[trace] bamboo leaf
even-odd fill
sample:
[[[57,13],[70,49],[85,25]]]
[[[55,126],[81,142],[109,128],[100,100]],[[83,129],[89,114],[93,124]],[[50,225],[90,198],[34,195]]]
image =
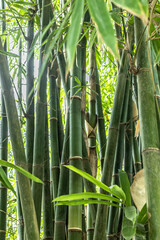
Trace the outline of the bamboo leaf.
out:
[[[125,217],[123,218],[122,227],[122,234],[125,239],[128,240],[132,239],[132,238],[136,233],[136,226],[133,224],[134,223]]]
[[[2,166],[9,167],[13,168],[27,177],[36,182],[44,184],[43,183],[41,180],[30,173],[22,168],[11,163],[7,162],[3,160],[0,160],[0,165]]]
[[[72,68],[74,60],[76,49],[76,48],[78,41],[82,26],[82,21],[84,5],[84,0],[78,1],[80,0],[75,0],[75,4],[73,10],[73,12],[71,18],[71,25],[70,25],[67,37],[67,43],[66,47],[67,53],[68,62],[67,63],[67,72]]]
[[[128,206],[130,207],[125,207],[124,209],[125,217],[131,221],[135,224],[136,218],[137,217],[136,208],[133,206]]]
[[[126,172],[119,170],[119,176],[121,188],[122,188],[126,196],[126,200],[125,202],[126,206],[131,206],[131,196],[130,189],[130,185],[127,174],[126,173]]]
[[[117,204],[113,204],[115,203],[105,201],[97,200],[78,200],[76,201],[67,201],[56,203],[55,206],[60,205],[76,205],[91,204],[100,204],[109,205],[117,207],[119,207],[119,205]]]
[[[63,165],[66,167],[80,175],[84,178],[91,182],[97,186],[101,188],[107,192],[111,193],[112,194],[118,198],[119,198],[119,193],[118,195],[115,191],[111,192],[113,191],[107,186],[95,178],[89,174],[79,169],[74,167],[75,166],[67,165]]]
[[[117,5],[117,6],[126,10],[132,14],[137,16],[142,19],[142,20],[146,25],[148,21],[148,0],[120,0],[122,1],[116,0],[112,0],[113,3]]]
[[[2,167],[0,167],[0,180],[5,187],[11,190],[14,194],[16,197],[16,193],[9,180],[8,179],[6,174]]]
[[[85,199],[92,198],[101,199],[105,200],[112,201],[120,203],[121,203],[123,202],[118,199],[114,197],[104,194],[98,193],[84,192],[82,193],[78,193],[66,195],[63,195],[54,199],[53,201],[55,202],[56,201],[71,201],[81,199]]]
[[[119,58],[118,49],[116,40],[115,36],[115,32],[113,28],[110,15],[106,7],[104,0],[98,0],[100,1],[94,0],[87,0],[90,13],[91,16],[93,20],[96,24],[96,26],[100,36],[103,40],[106,45],[115,56],[118,60]]]
[[[148,205],[144,204],[143,208],[142,208],[137,217],[137,223],[144,224],[147,222],[148,218],[147,210],[147,206]]]
[[[20,58],[19,57],[19,55],[9,52],[8,52],[1,50],[0,49],[0,54],[7,56],[14,57]]]
[[[110,187],[111,190],[113,195],[118,196],[118,198],[123,200],[125,202],[126,201],[126,197],[124,192],[118,185],[114,185]]]

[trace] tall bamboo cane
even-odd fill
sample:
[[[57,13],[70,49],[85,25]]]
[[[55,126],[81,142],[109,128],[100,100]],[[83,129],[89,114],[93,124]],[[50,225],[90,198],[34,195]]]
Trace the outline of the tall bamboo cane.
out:
[[[53,224],[52,220],[53,214],[53,206],[51,201],[52,197],[51,199],[50,184],[51,186],[50,176],[49,157],[49,145],[48,126],[48,115],[46,111],[46,117],[45,136],[45,145],[44,164],[44,172],[43,177],[44,181],[43,190],[43,239],[46,240],[53,240]]]
[[[155,105],[154,92],[154,83],[152,71],[151,66],[151,61],[149,53],[149,47],[146,41],[146,34],[145,27],[141,20],[136,17],[135,20],[135,31],[136,47],[141,38],[141,42],[137,56],[137,65],[140,69],[138,76],[138,96],[139,110],[140,126],[140,131],[142,142],[142,152],[144,168],[145,185],[146,187],[147,197],[148,213],[150,217],[149,220],[150,238],[151,240],[160,239],[160,204],[159,200],[160,196],[160,192],[158,191],[160,182],[160,173],[159,171],[160,167],[160,163],[159,140],[157,122]]]
[[[0,63],[0,68],[1,80],[2,90],[5,102],[6,109],[7,111],[7,115],[9,126],[10,135],[13,151],[15,163],[16,164],[26,169],[26,160],[23,143],[21,133],[18,117],[15,101],[13,93],[12,85],[10,80],[9,71],[7,60],[5,56],[1,54]],[[39,240],[39,233],[34,204],[31,191],[29,179],[25,177],[19,173],[17,173],[18,184],[19,188],[20,196],[22,207],[27,236],[28,240]],[[0,50],[2,50],[3,51],[1,39],[0,41]],[[27,213],[29,212],[30,214]]]
[[[70,105],[70,164],[76,167],[81,169],[82,153],[82,137],[81,118],[81,95],[80,97],[81,92],[76,88],[74,87],[78,84],[75,80],[75,76],[79,77],[76,70],[77,68],[75,64],[72,72],[70,92],[70,98],[71,96]],[[69,210],[68,231],[68,239],[71,240],[75,240],[73,239],[80,240],[82,237],[82,213],[81,215],[82,207],[80,206],[69,206]],[[76,174],[74,172],[70,171],[69,178],[69,192],[70,194],[80,192],[82,191],[82,178]]]
[[[1,120],[0,139],[0,159],[6,160],[7,162],[8,156],[7,157],[8,152],[8,127],[6,111],[3,95],[1,93]],[[0,182],[0,239],[5,240],[6,232],[6,221],[7,203],[7,190]],[[6,28],[6,22],[7,21],[2,21],[2,35]],[[2,9],[5,9],[5,5],[4,0],[1,1]],[[7,168],[3,168],[5,172],[6,174],[7,172]],[[6,41],[5,43],[4,50],[6,50]],[[5,15],[4,13],[3,18],[5,20]]]
[[[111,185],[113,166],[116,148],[117,144],[119,127],[124,97],[125,88],[128,71],[128,61],[127,52],[128,51],[124,50],[118,75],[118,81],[115,96],[113,108],[112,113],[110,126],[107,144],[105,156],[104,163],[102,178],[102,182],[109,186]],[[94,240],[100,239],[102,240],[106,239],[106,235],[107,213],[108,208],[106,206],[100,205],[99,204],[96,220],[96,224],[94,234]]]
[[[34,52],[30,57],[31,49],[34,36],[34,18],[32,15],[30,21],[28,21],[27,32],[28,30],[27,39],[28,37],[27,46],[27,59],[29,58],[29,60],[27,60],[27,70],[26,68],[27,74],[27,76],[26,81],[27,79],[26,86],[26,156],[28,164],[28,169],[30,173],[32,173],[33,155],[34,135]]]
[[[40,80],[38,84],[37,94],[36,113],[35,129],[34,142],[33,166],[33,174],[41,179],[43,178],[43,164],[44,160],[45,138],[45,122],[46,116],[45,118],[46,108],[46,95],[47,73],[47,67],[46,67]],[[38,225],[40,230],[41,215],[41,211],[42,191],[42,185],[38,183],[33,182],[33,186],[32,189],[35,206],[37,217]],[[50,14],[49,13],[51,8],[50,4],[51,4],[50,0],[45,0],[43,1],[42,10],[42,29],[46,26],[48,25],[50,18]],[[42,61],[43,63],[44,51],[44,44],[41,48],[40,53],[40,59],[39,66],[41,69]],[[47,37],[47,33],[46,33],[42,40],[42,44],[44,42]]]

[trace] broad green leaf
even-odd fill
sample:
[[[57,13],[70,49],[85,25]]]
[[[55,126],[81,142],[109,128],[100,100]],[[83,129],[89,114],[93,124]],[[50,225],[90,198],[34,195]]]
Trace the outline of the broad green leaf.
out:
[[[115,21],[115,23],[119,25],[119,27],[122,23],[122,19],[121,16],[118,11],[115,10],[117,9],[110,11],[111,18]]]
[[[137,213],[136,212],[136,208],[133,206],[128,206],[130,207],[125,207],[124,209],[125,217],[131,221],[135,224]]]
[[[19,59],[19,55],[9,52],[8,52],[1,50],[0,49],[0,54],[7,56],[14,57],[18,57]]]
[[[118,196],[118,198],[123,200],[125,202],[126,201],[126,197],[124,191],[122,189],[122,187],[121,189],[118,185],[114,185],[110,187],[111,190],[113,195]]]
[[[142,19],[142,20],[146,25],[148,21],[148,0],[120,0],[122,1],[116,0],[110,0],[119,7],[124,9],[131,13],[132,14],[137,16]]]
[[[144,224],[148,221],[147,209],[147,205],[145,204],[139,213],[137,217],[137,223]]]
[[[131,196],[130,189],[130,185],[127,174],[126,173],[126,172],[119,170],[119,173],[120,185],[124,192],[126,196],[126,198],[125,205],[127,206],[131,206]]]
[[[97,200],[76,200],[78,201],[74,200],[76,201],[66,201],[60,202],[55,204],[55,206],[60,205],[76,205],[91,204],[99,204],[110,205],[115,207],[119,207],[119,205],[117,204],[113,204],[115,203],[105,201]]]
[[[132,238],[136,233],[136,228],[135,224],[132,224],[134,223],[125,217],[123,218],[122,227],[122,234],[125,239],[128,240],[132,239]]]
[[[0,168],[0,180],[5,187],[9,189],[16,195],[16,193],[14,189],[9,181],[5,172],[1,166]]]
[[[53,201],[71,201],[81,199],[85,199],[92,198],[101,199],[105,200],[112,201],[120,203],[122,203],[122,201],[120,201],[120,200],[116,198],[105,194],[97,193],[88,192],[84,192],[82,193],[78,193],[66,195],[63,195],[54,199]]]
[[[103,183],[95,178],[89,174],[79,169],[74,167],[75,166],[67,165],[63,165],[66,167],[80,175],[84,178],[93,183],[94,184],[107,192],[111,193],[112,194],[118,198],[119,198],[119,194],[118,194],[113,191],[112,193],[112,190],[107,186]]]
[[[27,177],[34,181],[38,183],[42,183],[43,185],[43,182],[41,180],[30,173],[22,168],[11,163],[7,162],[3,160],[0,160],[0,165],[2,166],[9,167],[13,168]]]
[[[90,14],[92,18],[96,24],[97,29],[100,36],[103,40],[106,45],[109,49],[115,56],[118,60],[119,58],[118,49],[115,34],[115,32],[112,25],[111,18],[106,6],[106,3],[102,0],[96,1],[98,0],[87,0],[90,13]]]
[[[75,56],[76,48],[80,34],[82,26],[83,20],[84,1],[85,0],[78,1],[80,0],[75,0],[75,4],[73,10],[73,12],[71,18],[71,24],[69,28],[69,30],[67,36],[67,42],[66,46],[67,56],[67,69],[68,71],[72,68]]]
[[[146,240],[146,233],[145,228],[143,224],[136,223],[136,240]]]

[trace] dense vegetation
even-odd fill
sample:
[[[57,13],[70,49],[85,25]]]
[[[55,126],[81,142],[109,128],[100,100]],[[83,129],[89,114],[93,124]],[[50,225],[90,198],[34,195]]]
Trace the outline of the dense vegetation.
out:
[[[159,66],[160,58],[159,26],[160,22],[160,4],[158,0],[149,1],[145,0],[115,0],[111,1],[97,0],[20,0],[1,0],[0,18],[1,20],[0,51],[1,109],[0,142],[0,206],[0,240],[10,239],[29,240],[78,240],[85,239],[89,240],[122,239],[143,239],[160,240],[160,235],[160,151],[160,111],[159,98],[160,70]],[[140,208],[135,206],[131,197],[130,186],[136,173],[142,173],[143,168],[147,203]]]

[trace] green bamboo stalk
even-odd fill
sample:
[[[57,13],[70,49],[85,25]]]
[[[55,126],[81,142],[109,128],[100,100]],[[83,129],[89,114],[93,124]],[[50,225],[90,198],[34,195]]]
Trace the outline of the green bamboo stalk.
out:
[[[19,116],[21,127],[23,122],[22,119],[22,87],[22,68],[21,70],[22,64],[22,40],[20,37],[19,42],[19,61],[18,78],[18,99],[19,97],[18,110]],[[17,219],[18,225],[17,230],[19,239],[22,240],[24,239],[24,223],[22,210],[20,198],[18,186],[18,184],[16,181],[17,202]],[[17,180],[17,175],[16,178]]]
[[[46,117],[45,136],[45,147],[44,162],[44,166],[43,183],[44,181],[43,190],[43,240],[53,240],[53,224],[52,220],[53,214],[53,206],[51,202],[51,198],[50,185],[51,185],[50,178],[49,157],[49,151],[48,126],[48,115],[46,112]]]
[[[102,178],[102,182],[108,186],[110,186],[112,177],[113,166],[116,148],[117,144],[119,128],[120,121],[123,103],[125,90],[126,82],[128,71],[128,61],[127,52],[125,49],[122,56],[122,58],[118,75],[118,81],[115,96],[113,108],[112,113],[110,126],[107,144],[103,170]],[[102,240],[106,239],[106,233],[107,215],[108,210],[107,206],[99,205],[96,220],[96,224],[94,234],[94,240],[100,239]]]
[[[101,96],[101,91],[100,87],[99,76],[97,67],[97,65],[95,70],[96,72],[96,90],[97,94],[96,101],[96,111],[97,115],[98,135],[98,139],[100,150],[100,157],[101,167],[101,171],[103,170],[103,166],[105,153],[106,147],[106,136],[105,125],[103,112]]]
[[[76,68],[75,64],[71,74],[72,75],[71,79],[70,96],[71,100],[70,101],[70,164],[76,167],[81,169],[82,153],[82,138],[81,119],[81,95],[80,97],[81,92],[74,86],[77,86],[77,82],[75,80],[75,76],[79,77],[80,76],[77,76]],[[73,239],[80,240],[82,237],[82,207],[81,205],[79,206],[69,206],[69,210],[68,229],[68,240],[75,240]],[[82,191],[82,178],[76,174],[72,171],[70,171],[69,176],[69,194],[80,192]]]
[[[58,123],[57,121],[58,125],[58,131],[59,147],[59,157],[61,160],[63,146],[64,134],[63,124],[62,119],[62,114],[60,104],[60,95],[61,85],[61,81],[60,74],[58,74],[57,85],[57,113]]]
[[[5,102],[9,127],[10,135],[13,151],[14,156],[15,164],[20,166],[26,169],[26,160],[23,143],[21,133],[18,117],[15,101],[13,93],[12,85],[10,80],[9,71],[7,60],[5,56],[1,54],[0,63],[0,68],[1,80],[2,90]],[[17,176],[19,189],[23,213],[27,236],[28,240],[39,240],[39,233],[36,216],[30,185],[30,182],[28,178],[17,172]],[[0,40],[0,50],[4,51],[3,50],[1,39]]]
[[[144,25],[140,19],[135,18],[135,32],[136,46],[137,46],[140,38],[142,39],[137,56],[137,65],[140,69],[138,76],[138,87],[139,111],[140,127],[140,131],[142,143],[142,152],[144,168],[145,188],[146,186],[147,197],[148,213],[150,217],[149,220],[149,234],[151,240],[160,239],[160,230],[159,226],[160,220],[160,206],[159,197],[160,199],[159,184],[160,175],[159,170],[159,155],[160,157],[159,148],[159,140],[156,113],[154,94],[154,83],[151,65],[151,61],[149,53],[149,47],[146,41],[146,32],[141,36],[144,31]]]
[[[132,87],[131,77],[133,76],[129,76],[130,80],[129,98],[128,105],[128,110],[127,123],[125,131],[125,146],[124,163],[124,168],[127,174],[128,174],[128,177],[131,185],[132,182],[133,176],[133,164],[132,155],[133,139],[132,134],[133,136],[133,124],[132,117],[133,119],[132,108],[132,90],[131,85]]]
[[[1,93],[1,120],[0,139],[0,159],[6,160],[7,162],[8,158],[8,127],[6,111],[3,95]],[[0,239],[5,240],[6,234],[6,222],[7,204],[7,188],[5,187],[0,183]],[[6,28],[6,22],[7,21],[2,21],[2,35]],[[2,10],[3,9],[5,9],[5,4],[4,0],[2,0],[1,3]],[[7,175],[7,168],[3,168],[3,169]],[[5,51],[6,49],[6,42],[5,40],[4,49]],[[3,19],[5,20],[5,14],[3,14]]]
[[[120,185],[119,182],[119,170],[121,170],[123,165],[124,153],[124,147],[125,141],[124,143],[125,135],[125,129],[127,118],[128,109],[129,91],[129,84],[130,86],[129,78],[127,78],[126,84],[125,95],[123,105],[121,120],[120,125],[118,140],[116,153],[115,158],[115,162],[113,174],[113,179],[112,184]],[[119,231],[118,226],[119,226],[121,210],[112,206],[111,206],[109,211],[108,228],[108,234],[107,232],[108,239],[117,239],[117,236],[119,236]]]
[[[6,160],[7,162],[8,156],[8,128],[6,112],[3,96],[1,96],[1,119],[0,140],[0,159]],[[7,188],[5,187],[0,183],[0,239],[5,240],[6,232],[6,222],[7,204]],[[7,174],[7,168],[3,168],[6,174]]]
[[[32,173],[33,157],[34,134],[34,52],[30,57],[31,48],[34,36],[34,18],[32,15],[31,18],[28,22],[27,31],[28,31],[27,36],[28,39],[27,44],[27,60],[30,55],[29,61],[28,59],[27,62],[27,67],[26,72],[27,70],[26,87],[26,156],[28,165],[28,169],[30,173]]]
[[[65,132],[63,147],[62,155],[61,160],[61,166],[58,189],[58,196],[65,195],[69,193],[69,173],[68,169],[63,166],[64,165],[68,164],[69,158],[69,113],[68,113],[66,125]],[[54,239],[59,240],[65,240],[66,238],[66,232],[67,222],[66,224],[67,216],[67,206],[56,206],[55,209],[55,222]]]
[[[139,170],[143,169],[142,168],[142,165],[140,153],[138,145],[138,141],[134,135],[133,136],[133,155],[134,169],[136,174]],[[133,133],[135,133],[135,123],[133,123]]]
[[[37,94],[36,113],[35,129],[34,142],[33,164],[33,174],[38,177],[38,178],[43,179],[43,164],[44,160],[45,138],[45,130],[46,106],[47,102],[46,95],[47,73],[47,67],[46,67],[38,84]],[[38,225],[40,230],[41,214],[42,190],[42,185],[38,183],[34,182],[33,182],[32,186],[33,198],[34,200],[37,217]],[[42,29],[46,26],[48,25],[50,18],[50,14],[51,5],[50,7],[51,1],[49,0],[45,0],[43,1],[42,10]],[[42,64],[44,55],[44,45],[41,47],[39,61],[39,69],[41,69]],[[42,43],[46,40],[47,36],[47,32],[42,40]]]
[[[58,133],[58,129],[57,106],[57,90],[56,83],[57,73],[57,69],[55,63],[54,63],[49,72],[49,93],[50,113],[50,128],[51,152],[51,176],[53,188],[53,199],[57,197],[58,188],[59,178],[59,174],[60,170],[59,165],[60,165],[59,152],[59,144]]]

